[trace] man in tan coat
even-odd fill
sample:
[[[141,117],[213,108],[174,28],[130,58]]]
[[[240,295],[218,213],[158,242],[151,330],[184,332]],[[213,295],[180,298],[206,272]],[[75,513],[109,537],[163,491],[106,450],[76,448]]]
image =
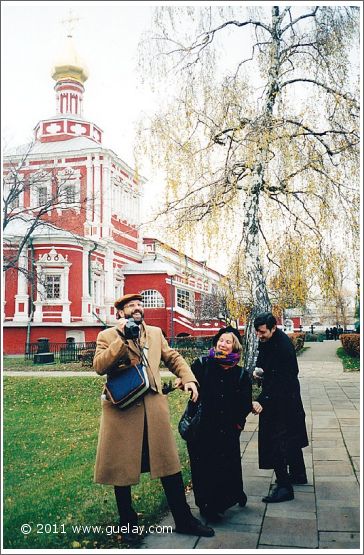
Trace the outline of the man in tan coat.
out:
[[[159,365],[161,360],[181,380],[185,391],[191,391],[192,400],[196,401],[198,397],[195,377],[188,365],[179,353],[168,346],[160,328],[145,325],[143,321],[144,312],[141,294],[127,294],[116,301],[118,324],[99,333],[93,365],[98,374],[103,375],[117,368],[121,371],[132,364],[140,364],[144,352],[148,363],[147,370],[150,386],[146,394],[126,409],[119,409],[107,397],[102,399],[102,413],[96,459],[95,474],[95,482],[114,485],[121,526],[129,525],[129,530],[137,524],[137,514],[132,507],[131,498],[131,485],[139,483],[140,472],[149,472],[152,478],[160,477],[176,525],[175,531],[181,533],[209,537],[214,535],[214,531],[192,516],[191,510],[186,501],[179,458],[171,426],[167,399],[162,393]],[[131,317],[139,327],[139,337],[135,339],[126,339],[125,334],[125,325]],[[136,533],[123,534],[126,541],[131,541],[139,537]]]

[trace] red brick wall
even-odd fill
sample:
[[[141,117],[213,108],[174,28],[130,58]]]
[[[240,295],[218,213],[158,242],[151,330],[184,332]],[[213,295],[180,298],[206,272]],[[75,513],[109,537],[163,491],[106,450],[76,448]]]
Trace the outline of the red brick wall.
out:
[[[50,342],[62,343],[66,342],[66,332],[74,330],[85,330],[85,341],[96,341],[98,333],[104,329],[103,326],[82,328],[82,326],[78,327],[54,327],[40,326],[38,327],[31,327],[30,342],[32,343],[36,343],[37,339],[45,337],[49,338]],[[3,351],[5,355],[20,354],[24,354],[27,330],[26,326],[22,327],[4,327],[3,332]]]

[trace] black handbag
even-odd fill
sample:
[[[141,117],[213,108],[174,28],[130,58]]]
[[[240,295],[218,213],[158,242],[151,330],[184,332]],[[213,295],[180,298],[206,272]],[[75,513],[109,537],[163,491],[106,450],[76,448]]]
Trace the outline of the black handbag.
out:
[[[200,401],[193,402],[192,400],[189,400],[185,410],[179,422],[178,426],[178,430],[182,438],[186,441],[191,442],[195,442],[199,439],[201,430],[201,423],[202,405]]]
[[[145,394],[149,387],[149,379],[145,368],[141,363],[110,374],[108,375],[105,387],[112,404],[120,408],[127,408],[135,401]]]

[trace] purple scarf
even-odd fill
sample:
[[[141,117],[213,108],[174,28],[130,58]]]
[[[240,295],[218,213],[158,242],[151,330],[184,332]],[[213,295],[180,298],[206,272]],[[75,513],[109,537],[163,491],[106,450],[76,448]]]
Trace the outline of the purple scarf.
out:
[[[232,352],[226,355],[224,353],[217,351],[216,352],[214,347],[209,350],[208,359],[213,359],[218,363],[224,366],[233,366],[237,365],[240,359],[240,353],[236,353]]]

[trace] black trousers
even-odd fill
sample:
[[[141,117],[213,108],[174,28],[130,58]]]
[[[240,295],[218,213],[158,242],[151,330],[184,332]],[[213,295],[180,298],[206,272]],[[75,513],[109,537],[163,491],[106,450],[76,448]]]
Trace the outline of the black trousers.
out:
[[[167,499],[168,504],[174,519],[176,526],[182,527],[190,521],[193,517],[189,505],[187,504],[181,471],[179,473],[161,478],[161,482]],[[114,486],[115,495],[120,519],[120,525],[127,525],[128,523],[132,526],[137,524],[138,518],[136,513],[132,506],[131,491],[131,486]]]
[[[278,485],[285,486],[291,486],[291,484],[288,473],[288,467],[289,471],[292,475],[306,475],[306,472],[302,448],[294,448],[296,449],[291,449],[286,461],[277,464],[274,468]]]

